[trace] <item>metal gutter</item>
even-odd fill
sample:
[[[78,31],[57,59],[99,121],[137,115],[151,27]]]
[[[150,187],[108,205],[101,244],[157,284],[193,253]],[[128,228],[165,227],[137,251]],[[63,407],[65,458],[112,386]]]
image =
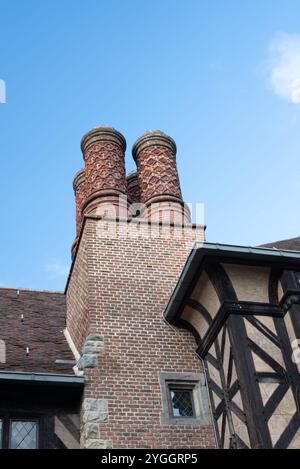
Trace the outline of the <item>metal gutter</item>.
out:
[[[34,373],[16,372],[0,371],[0,384],[4,382],[10,383],[15,382],[17,383],[47,385],[55,386],[74,387],[84,387],[84,378],[80,376],[70,375],[61,375],[42,373]]]
[[[282,268],[287,267],[292,270],[300,269],[300,251],[295,251],[281,250],[259,247],[250,247],[220,244],[216,243],[195,243],[185,265],[175,288],[171,296],[163,315],[166,321],[173,325],[183,302],[189,287],[197,272],[201,271],[202,265],[205,258],[209,257],[214,258],[218,258],[225,262],[227,261],[241,263],[247,261],[260,265],[262,264],[271,266],[275,264]]]

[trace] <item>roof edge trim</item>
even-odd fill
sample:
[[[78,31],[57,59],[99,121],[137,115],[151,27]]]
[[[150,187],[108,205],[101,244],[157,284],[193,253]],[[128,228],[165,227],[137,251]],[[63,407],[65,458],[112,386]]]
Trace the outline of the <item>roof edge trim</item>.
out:
[[[42,384],[56,385],[67,386],[80,386],[80,387],[84,385],[84,377],[79,376],[71,375],[40,373],[13,372],[7,371],[0,371],[0,382],[5,382],[3,381],[11,382],[13,381],[21,383]]]
[[[259,247],[253,247],[230,245],[214,243],[200,242],[196,242],[180,275],[179,279],[175,288],[163,313],[164,319],[171,324],[175,324],[177,318],[191,282],[200,268],[205,257],[217,257],[226,260],[226,258],[231,260],[243,261],[247,260],[252,261],[256,261],[258,265],[263,262],[265,263],[285,265],[292,269],[300,269],[300,251],[293,251]]]

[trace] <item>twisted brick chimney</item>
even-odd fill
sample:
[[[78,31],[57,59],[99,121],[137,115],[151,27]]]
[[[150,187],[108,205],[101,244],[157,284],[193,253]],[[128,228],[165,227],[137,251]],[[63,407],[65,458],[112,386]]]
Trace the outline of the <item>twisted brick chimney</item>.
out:
[[[72,247],[72,256],[76,249],[84,215],[97,215],[113,217],[131,217],[139,216],[161,222],[183,224],[190,223],[190,212],[183,202],[177,169],[176,160],[177,147],[173,139],[160,131],[150,131],[141,136],[134,145],[132,152],[137,165],[137,170],[129,174],[126,179],[125,166],[126,141],[122,134],[110,126],[99,126],[88,132],[82,139],[81,147],[86,167],[76,174],[73,184],[76,200],[76,239]]]
[[[85,201],[86,194],[85,179],[85,171],[86,170],[82,169],[75,175],[73,182],[73,187],[75,195],[76,203],[76,236],[78,237],[81,228],[82,222],[82,208]]]
[[[152,220],[159,221],[167,221],[179,223],[190,223],[190,214],[183,201],[177,169],[176,158],[177,148],[173,139],[159,130],[146,132],[136,142],[133,147],[132,153],[138,168],[138,178],[141,195],[141,202],[146,205],[147,211],[146,216]]]
[[[83,217],[82,214],[83,205],[84,205],[86,197],[86,187],[85,170],[81,169],[75,176],[73,183],[73,187],[75,195],[76,207],[76,238],[73,244],[72,249],[72,257],[74,255],[78,241],[79,235],[81,230]]]
[[[101,126],[93,129],[84,136],[81,143],[81,147],[85,163],[86,185],[86,199],[83,205],[83,210],[84,214],[92,214],[114,216],[127,216],[127,203],[126,198],[127,186],[125,172],[125,159],[126,141],[122,134],[113,128],[108,126]]]

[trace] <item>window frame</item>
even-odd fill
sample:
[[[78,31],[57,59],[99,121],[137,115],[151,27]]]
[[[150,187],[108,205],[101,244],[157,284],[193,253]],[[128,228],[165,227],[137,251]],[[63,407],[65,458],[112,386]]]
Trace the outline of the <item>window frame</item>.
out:
[[[208,393],[205,376],[203,373],[186,373],[164,372],[159,372],[159,380],[161,392],[162,411],[160,417],[160,421],[161,425],[173,425],[198,426],[207,426],[211,424],[212,420]],[[181,417],[174,416],[171,395],[171,389],[177,389],[188,390],[192,392],[192,401],[194,416],[190,417],[180,416]]]
[[[191,419],[196,418],[195,406],[194,397],[194,391],[195,385],[189,382],[186,383],[182,382],[170,382],[168,383],[167,384],[167,392],[169,407],[170,417],[175,419],[179,419],[186,418]],[[191,399],[192,409],[193,415],[191,416],[178,416],[174,415],[174,405],[172,399],[172,395],[171,393],[175,391],[186,391],[190,393]]]
[[[2,420],[2,428],[1,449],[10,449],[10,439],[11,439],[10,435],[11,423],[14,421],[29,421],[37,423],[37,447],[34,449],[43,449],[43,420],[41,416],[35,414],[27,413],[4,413],[6,414],[0,413],[0,420]]]

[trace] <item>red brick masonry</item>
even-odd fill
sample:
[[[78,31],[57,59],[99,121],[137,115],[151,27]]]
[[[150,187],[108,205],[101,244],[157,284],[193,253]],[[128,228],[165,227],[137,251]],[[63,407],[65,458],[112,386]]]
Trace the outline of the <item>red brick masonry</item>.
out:
[[[80,351],[86,336],[90,333],[100,333],[104,338],[104,353],[98,358],[98,368],[85,371],[86,381],[85,398],[108,399],[109,420],[100,424],[101,439],[112,442],[114,448],[203,448],[214,447],[214,437],[212,427],[161,425],[160,420],[162,408],[159,372],[201,372],[201,364],[194,352],[194,339],[190,333],[172,329],[162,320],[162,312],[175,285],[195,238],[203,239],[203,231],[187,228],[183,236],[181,228],[173,228],[168,236],[164,236],[161,226],[153,239],[147,236],[148,224],[140,225],[140,238],[132,239],[134,227],[124,222],[117,224],[117,233],[109,239],[104,221],[87,218],[73,270],[67,290],[68,329]],[[80,302],[74,301],[75,293]],[[128,228],[128,240],[124,234]]]

